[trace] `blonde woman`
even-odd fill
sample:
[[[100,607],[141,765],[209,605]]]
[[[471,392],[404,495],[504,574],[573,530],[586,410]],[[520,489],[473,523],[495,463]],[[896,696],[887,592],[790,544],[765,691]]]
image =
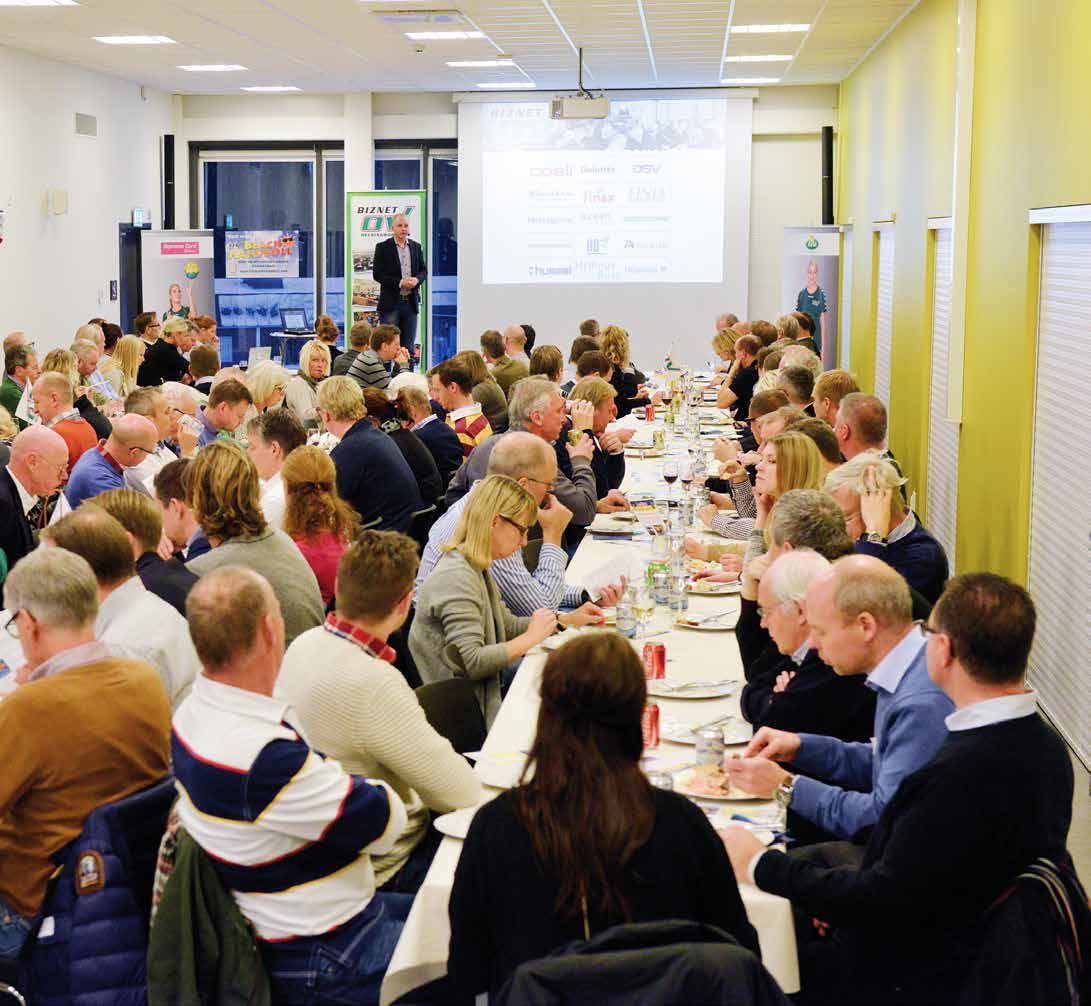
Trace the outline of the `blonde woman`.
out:
[[[318,421],[317,406],[317,392],[318,384],[329,375],[331,363],[329,349],[323,342],[315,339],[306,343],[301,350],[298,373],[286,384],[284,401],[285,406],[293,411],[304,425],[314,426]]]
[[[193,280],[187,282],[188,306],[182,306],[182,289],[180,284],[176,282],[169,285],[168,290],[169,307],[162,315],[162,320],[167,321],[174,318],[188,319],[197,314],[193,297]]]
[[[716,367],[716,371],[710,383],[713,387],[717,386],[725,380],[734,361],[734,345],[738,334],[730,328],[725,328],[718,332],[712,341],[713,352],[720,362]]]
[[[504,602],[489,570],[493,561],[515,554],[526,544],[528,530],[537,520],[538,508],[533,496],[515,481],[504,476],[489,476],[474,489],[457,525],[452,539],[443,546],[444,554],[422,584],[417,597],[416,613],[409,637],[409,647],[425,682],[464,676],[474,683],[487,728],[491,726],[500,707],[502,677],[511,665],[554,632],[558,619],[552,610],[541,608],[528,617],[514,616]]]
[[[618,326],[610,325],[601,333],[601,351],[613,366],[613,371],[610,381],[616,392],[616,402],[619,418],[623,418],[635,409],[644,407],[650,400],[645,393],[644,382],[644,375],[632,365],[630,357],[630,341],[627,332]]]
[[[246,383],[252,395],[256,412],[260,414],[283,403],[291,376],[285,368],[271,360],[267,360],[260,363],[246,373]]]
[[[101,366],[101,372],[117,394],[123,399],[138,386],[137,377],[140,366],[143,362],[146,350],[146,343],[136,335],[124,335],[115,346],[113,355],[107,358]]]

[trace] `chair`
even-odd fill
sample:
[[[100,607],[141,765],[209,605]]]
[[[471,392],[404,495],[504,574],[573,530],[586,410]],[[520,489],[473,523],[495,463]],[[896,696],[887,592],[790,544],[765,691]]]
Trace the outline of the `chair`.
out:
[[[439,509],[434,503],[413,513],[408,531],[409,536],[418,544],[418,552],[422,553],[427,543],[430,530],[441,514]]]
[[[458,753],[480,750],[486,736],[485,722],[474,686],[467,678],[452,678],[427,684],[416,689],[415,693],[429,723],[438,733],[448,739]]]

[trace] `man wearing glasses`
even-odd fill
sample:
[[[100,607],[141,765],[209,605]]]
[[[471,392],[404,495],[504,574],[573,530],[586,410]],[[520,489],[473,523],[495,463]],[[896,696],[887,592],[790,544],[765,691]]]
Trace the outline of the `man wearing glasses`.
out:
[[[153,346],[159,339],[161,325],[156,315],[152,312],[144,312],[136,316],[133,321],[133,330],[149,347]]]
[[[73,510],[84,500],[111,489],[123,488],[125,484],[125,470],[141,463],[146,457],[155,453],[159,434],[154,423],[145,416],[125,414],[116,421],[109,437],[81,456],[71,472],[65,494],[69,505]]]

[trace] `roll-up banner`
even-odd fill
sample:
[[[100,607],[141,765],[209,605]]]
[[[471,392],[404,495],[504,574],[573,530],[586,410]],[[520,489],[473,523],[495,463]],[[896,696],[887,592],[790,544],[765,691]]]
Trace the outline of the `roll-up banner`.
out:
[[[782,305],[786,313],[800,311],[809,314],[815,321],[815,341],[821,352],[824,365],[829,368],[836,364],[838,329],[840,228],[834,225],[815,227],[785,227],[783,236]]]
[[[213,268],[214,250],[213,233],[209,230],[146,230],[140,233],[141,255],[142,304],[145,311],[152,311],[163,321],[168,314],[188,317],[213,314]]]
[[[378,313],[379,285],[373,278],[372,269],[375,247],[379,242],[393,237],[393,218],[399,214],[405,214],[410,224],[409,237],[422,246],[426,265],[430,268],[425,191],[416,190],[405,191],[382,190],[346,193],[346,300],[351,306],[347,319],[348,326],[364,318],[373,326],[379,323]],[[417,339],[421,354],[421,370],[428,367],[427,324],[428,282],[422,287]]]

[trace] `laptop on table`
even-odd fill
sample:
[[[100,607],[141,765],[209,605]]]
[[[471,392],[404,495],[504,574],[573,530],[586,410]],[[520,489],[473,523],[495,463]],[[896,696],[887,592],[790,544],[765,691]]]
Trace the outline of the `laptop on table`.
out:
[[[282,333],[289,335],[306,335],[313,334],[313,327],[308,323],[306,308],[281,308],[280,312],[282,324]]]

